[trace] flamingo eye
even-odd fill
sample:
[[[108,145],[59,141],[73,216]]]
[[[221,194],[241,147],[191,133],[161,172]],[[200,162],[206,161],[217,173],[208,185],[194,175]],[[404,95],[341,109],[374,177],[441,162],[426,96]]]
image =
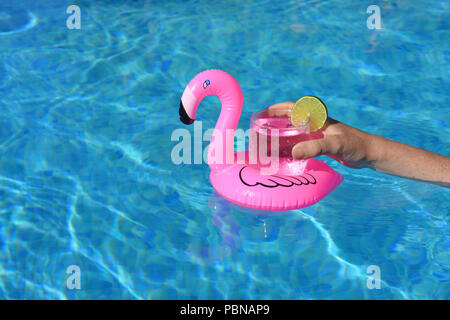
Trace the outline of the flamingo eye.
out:
[[[203,88],[205,89],[210,85],[210,81],[208,80],[206,80],[203,84]]]

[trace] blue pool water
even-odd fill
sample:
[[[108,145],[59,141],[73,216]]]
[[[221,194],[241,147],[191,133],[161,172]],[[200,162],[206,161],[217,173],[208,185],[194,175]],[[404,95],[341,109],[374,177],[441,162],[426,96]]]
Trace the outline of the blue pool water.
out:
[[[81,30],[68,30],[66,9],[73,1],[24,1],[11,6],[10,1],[0,0],[0,298],[18,299],[140,299],[450,299],[450,189],[394,177],[366,169],[352,170],[325,158],[326,162],[344,176],[344,182],[322,201],[311,207],[267,218],[231,205],[215,194],[208,180],[208,165],[173,165],[170,152],[178,142],[170,141],[173,130],[184,127],[178,119],[178,103],[184,87],[195,74],[210,67],[229,71],[242,85],[245,100],[239,128],[248,129],[250,114],[273,103],[296,99],[309,93],[325,100],[330,116],[366,131],[450,156],[450,134],[449,77],[450,9],[448,1],[240,1],[122,1],[76,1],[81,9]],[[213,127],[221,108],[217,98],[207,97],[197,111],[205,129]],[[373,3],[381,7],[382,30],[368,30],[366,8]],[[76,264],[81,270],[81,290],[68,290],[66,268]],[[371,265],[380,266],[381,289],[368,290],[366,269]]]

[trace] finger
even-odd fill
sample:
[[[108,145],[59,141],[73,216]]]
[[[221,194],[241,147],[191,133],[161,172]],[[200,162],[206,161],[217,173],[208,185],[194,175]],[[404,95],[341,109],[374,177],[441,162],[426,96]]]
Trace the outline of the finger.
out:
[[[292,150],[292,157],[295,159],[306,159],[315,157],[320,155],[324,153],[323,146],[323,139],[318,139],[316,140],[310,140],[301,142],[295,145]]]
[[[290,101],[285,101],[287,102],[283,102],[275,104],[269,107],[270,108],[274,109],[285,108],[292,108],[294,106],[294,102]]]
[[[269,107],[268,108],[268,115],[274,117],[289,117],[292,109],[294,105],[294,102],[287,101],[289,102],[286,102],[278,103]]]

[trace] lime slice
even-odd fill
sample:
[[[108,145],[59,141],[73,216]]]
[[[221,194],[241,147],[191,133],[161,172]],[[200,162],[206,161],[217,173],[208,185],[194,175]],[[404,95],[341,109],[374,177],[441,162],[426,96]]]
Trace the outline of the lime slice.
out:
[[[291,121],[292,125],[297,127],[304,125],[307,121],[309,116],[310,122],[310,132],[314,132],[322,128],[325,123],[327,119],[327,109],[325,105],[319,98],[312,96],[304,96],[297,101],[294,106],[291,112]]]

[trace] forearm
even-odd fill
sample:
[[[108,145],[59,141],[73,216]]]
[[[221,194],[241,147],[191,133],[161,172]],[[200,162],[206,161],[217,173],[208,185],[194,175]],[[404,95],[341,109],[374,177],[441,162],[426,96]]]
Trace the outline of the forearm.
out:
[[[450,187],[450,158],[425,150],[384,138],[380,136],[369,135],[368,142],[368,167],[378,171],[402,177],[429,182],[448,187]]]

